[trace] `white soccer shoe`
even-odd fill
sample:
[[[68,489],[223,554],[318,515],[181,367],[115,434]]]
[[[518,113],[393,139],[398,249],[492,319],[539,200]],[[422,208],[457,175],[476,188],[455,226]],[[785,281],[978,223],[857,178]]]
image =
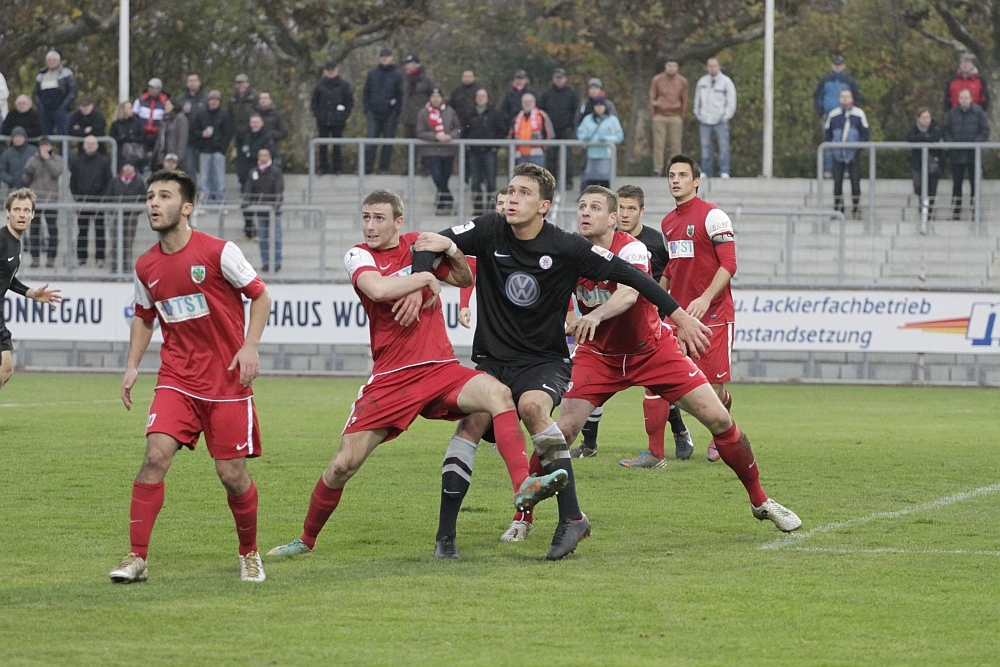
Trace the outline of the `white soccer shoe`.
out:
[[[259,552],[253,551],[244,556],[240,555],[240,572],[242,581],[263,582],[266,578]]]
[[[768,499],[764,504],[759,507],[752,506],[752,512],[754,517],[761,521],[766,520],[772,521],[779,530],[786,533],[794,531],[800,528],[803,523],[795,513],[781,505],[772,499]]]
[[[113,583],[130,583],[147,581],[147,565],[145,560],[134,553],[129,552],[123,559],[120,565],[110,572],[109,576]]]
[[[530,533],[533,527],[532,523],[524,521],[514,520],[507,530],[501,535],[500,540],[506,542],[516,542],[525,540]]]

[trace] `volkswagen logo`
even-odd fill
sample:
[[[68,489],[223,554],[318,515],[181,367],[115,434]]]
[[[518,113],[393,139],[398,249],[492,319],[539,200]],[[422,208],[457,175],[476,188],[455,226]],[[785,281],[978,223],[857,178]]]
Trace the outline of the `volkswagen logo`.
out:
[[[507,297],[515,304],[521,306],[529,306],[535,303],[538,299],[540,295],[540,287],[535,277],[527,273],[521,272],[517,272],[510,275],[506,281],[505,289]]]

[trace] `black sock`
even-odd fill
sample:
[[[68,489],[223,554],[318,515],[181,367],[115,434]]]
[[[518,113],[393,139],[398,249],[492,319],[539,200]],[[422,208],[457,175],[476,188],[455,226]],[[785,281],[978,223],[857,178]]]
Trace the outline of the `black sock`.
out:
[[[560,522],[578,520],[583,517],[579,506],[575,488],[575,479],[569,458],[560,458],[551,464],[543,466],[547,475],[560,469],[566,470],[568,477],[568,481],[565,487],[556,496],[558,506]]]
[[[599,425],[603,412],[602,408],[596,408],[587,419],[581,430],[583,438],[582,446],[594,449],[597,449],[597,440]]]
[[[442,491],[439,518],[439,526],[436,537],[437,542],[446,537],[455,537],[457,530],[457,520],[461,506],[470,487],[470,482],[453,472],[442,473]]]
[[[684,433],[687,429],[683,421],[680,409],[675,405],[672,404],[669,412],[668,419],[670,423],[672,432],[675,435]]]

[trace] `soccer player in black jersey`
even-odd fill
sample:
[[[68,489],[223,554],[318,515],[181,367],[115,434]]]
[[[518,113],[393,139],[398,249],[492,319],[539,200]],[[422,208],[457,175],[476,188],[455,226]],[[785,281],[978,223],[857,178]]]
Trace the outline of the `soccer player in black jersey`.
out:
[[[572,370],[564,330],[566,307],[579,275],[598,280],[612,280],[630,286],[669,315],[678,328],[678,341],[696,357],[707,345],[706,327],[687,315],[649,275],[579,235],[568,233],[545,221],[556,188],[552,173],[529,162],[517,166],[508,189],[504,215],[491,213],[437,234],[424,234],[416,241],[413,271],[433,261],[432,253],[445,252],[454,242],[465,254],[477,256],[476,288],[478,315],[472,357],[478,368],[494,376],[510,388],[520,416],[531,436],[535,454],[547,474],[563,468],[570,479],[558,496],[559,522],[546,558],[559,560],[573,551],[581,539],[589,535],[590,523],[578,505],[567,442],[550,416],[566,390]],[[470,483],[444,468],[440,535],[454,541],[455,520]],[[461,422],[455,436],[475,447],[489,427],[488,415],[470,415]]]
[[[0,231],[0,288],[0,388],[2,388],[13,375],[12,344],[11,334],[4,321],[2,305],[8,289],[18,294],[42,303],[58,303],[61,299],[59,290],[48,290],[48,283],[40,288],[30,289],[15,277],[20,265],[21,244],[20,240],[34,216],[36,197],[30,189],[22,188],[10,192],[6,200],[5,211],[7,223]]]

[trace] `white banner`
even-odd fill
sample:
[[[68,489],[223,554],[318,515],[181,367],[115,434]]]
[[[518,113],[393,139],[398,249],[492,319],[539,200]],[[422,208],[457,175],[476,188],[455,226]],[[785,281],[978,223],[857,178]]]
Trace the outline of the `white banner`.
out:
[[[733,290],[737,313],[734,348],[741,350],[869,352],[999,353],[1000,345],[1000,297],[978,293],[763,290]],[[52,286],[61,289],[65,300],[55,307],[37,303],[8,292],[3,305],[4,318],[15,339],[61,341],[128,341],[134,295],[132,283],[68,282]],[[351,285],[309,284],[269,284],[273,301],[271,316],[262,342],[294,344],[369,344],[367,317]],[[446,286],[441,293],[447,328],[453,345],[467,347],[472,345],[472,331],[458,325],[459,290]],[[473,297],[473,328],[475,324],[475,301]]]

